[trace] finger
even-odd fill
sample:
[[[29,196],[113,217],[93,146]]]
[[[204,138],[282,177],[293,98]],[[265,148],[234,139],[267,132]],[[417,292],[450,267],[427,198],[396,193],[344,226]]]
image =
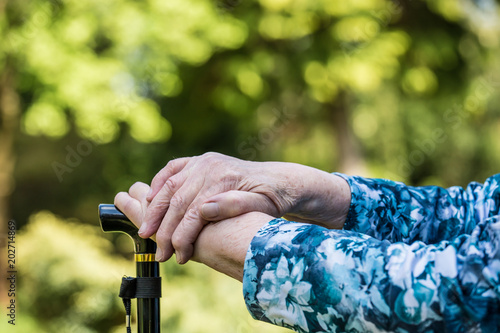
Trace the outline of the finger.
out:
[[[150,203],[153,199],[162,188],[165,183],[169,178],[178,173],[182,170],[191,159],[189,156],[184,158],[179,158],[168,162],[166,166],[156,174],[151,183],[151,187],[150,192],[147,196],[147,199]]]
[[[279,214],[273,202],[266,196],[261,194],[243,191],[238,191],[234,190],[215,195],[207,199],[201,206],[200,213],[203,219],[210,221],[217,221],[238,216],[245,213],[257,211],[265,213],[277,217]]]
[[[141,224],[148,207],[149,203],[146,199],[146,197],[150,189],[149,185],[146,184],[141,182],[135,182],[129,189],[129,195],[140,202],[142,209]]]
[[[187,208],[194,207],[193,203],[197,195],[198,195],[203,184],[203,179],[199,179],[194,183],[185,184],[173,195],[166,213],[156,233],[157,234],[158,246],[156,257],[158,261],[163,261],[168,259],[173,253],[174,249],[172,246],[172,235],[185,216],[187,211],[190,215],[198,210],[189,209]]]
[[[171,240],[174,232],[178,224],[174,224],[166,222],[166,215],[162,221],[156,233],[157,250],[155,255],[156,261],[161,262],[168,260],[173,255],[174,251]]]
[[[146,199],[148,193],[150,189],[149,185],[146,184],[141,182],[135,182],[130,188],[128,192],[131,197],[139,201],[140,202],[143,209],[143,214],[145,214],[147,208],[149,204],[149,203]]]
[[[115,195],[114,202],[115,206],[124,214],[139,228],[140,228],[142,221],[142,207],[140,202],[125,192],[120,192]]]
[[[119,192],[115,197],[114,202],[115,206],[123,213],[140,229],[142,222],[142,217],[144,213],[144,204],[147,203],[144,195],[142,202],[129,194],[125,192]],[[149,186],[146,185],[147,189],[143,188],[142,193],[149,191]],[[154,235],[150,238],[156,241],[156,237]],[[130,188],[129,191],[135,192],[135,189]]]
[[[175,251],[176,259],[179,264],[184,264],[193,256],[194,250],[194,245],[202,229],[208,222],[200,217],[199,210],[193,205],[194,207],[190,208],[175,230],[172,236],[172,245]]]
[[[167,213],[172,199],[176,193],[184,184],[189,175],[188,172],[181,172],[171,177],[166,181],[161,189],[150,203],[146,211],[141,229],[139,231],[139,235],[144,238],[149,237],[157,231],[163,218]]]
[[[136,182],[130,187],[128,192],[130,196],[139,201],[145,200],[150,188],[147,184],[140,182]]]

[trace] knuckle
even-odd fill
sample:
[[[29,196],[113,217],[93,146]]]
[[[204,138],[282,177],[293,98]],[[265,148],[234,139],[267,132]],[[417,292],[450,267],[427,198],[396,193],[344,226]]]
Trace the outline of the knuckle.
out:
[[[192,208],[190,208],[186,213],[184,219],[186,224],[192,224],[198,222],[200,219],[200,217],[198,209]]]
[[[163,186],[167,193],[174,193],[176,190],[178,186],[178,182],[176,177],[174,176],[166,180]]]
[[[221,177],[221,181],[227,189],[233,189],[237,188],[239,183],[242,181],[243,177],[242,173],[232,168],[228,168],[221,166],[222,169],[224,173]]]
[[[169,205],[169,202],[165,200],[159,200],[159,199],[155,201],[155,202],[148,206],[145,212],[144,218],[148,223],[156,225],[160,224],[161,222],[162,217],[165,215]]]
[[[177,232],[172,235],[171,243],[174,249],[179,250],[185,249],[189,244],[186,239],[182,234]]]
[[[200,156],[207,158],[212,158],[220,156],[221,155],[215,152],[207,152],[202,155]]]
[[[175,166],[177,163],[177,159],[173,159],[175,160],[170,160],[166,165],[164,169],[165,172],[167,173],[171,173],[175,170]]]
[[[171,236],[165,233],[161,233],[161,232],[156,234],[156,241],[158,245],[163,245],[163,246],[167,245],[171,243]]]
[[[202,160],[203,160],[203,164],[204,164],[208,163],[212,165],[216,165],[222,161],[223,159],[223,155],[215,152],[208,152],[198,157]]]
[[[186,213],[183,219],[177,228],[172,236],[172,244],[175,249],[180,250],[186,249],[195,240],[197,233],[198,229],[201,229],[204,223],[199,214],[198,210],[195,208],[190,208]]]
[[[170,207],[172,207],[174,209],[179,209],[183,208],[185,204],[185,200],[182,196],[178,195],[173,195],[170,201]]]

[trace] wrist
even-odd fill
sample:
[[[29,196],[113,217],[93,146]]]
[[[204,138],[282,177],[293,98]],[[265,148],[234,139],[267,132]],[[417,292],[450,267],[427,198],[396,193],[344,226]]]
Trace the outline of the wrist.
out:
[[[213,223],[207,224],[201,232],[195,244],[193,260],[204,264],[237,280],[242,281],[244,264],[247,251],[253,238],[261,227],[273,219],[273,217],[263,213],[255,212],[251,212],[232,218]]]
[[[294,190],[299,192],[294,196],[297,198],[294,204],[284,217],[301,222],[308,222],[316,224],[332,229],[342,229],[349,210],[351,198],[350,188],[346,180],[339,176],[322,171],[311,167],[301,166],[303,169],[297,182],[299,185],[294,187]]]

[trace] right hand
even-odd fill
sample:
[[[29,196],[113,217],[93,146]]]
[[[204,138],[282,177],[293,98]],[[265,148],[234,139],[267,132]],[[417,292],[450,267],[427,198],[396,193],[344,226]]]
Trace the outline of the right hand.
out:
[[[347,183],[339,177],[311,168],[297,164],[277,162],[252,162],[214,153],[208,153],[200,156],[176,159],[169,162],[154,178],[151,184],[151,191],[147,198],[149,203],[139,235],[146,238],[156,233],[158,247],[157,258],[160,261],[168,260],[175,250],[178,262],[184,263],[192,256],[194,243],[202,228],[210,221],[218,221],[254,211],[262,212],[275,217],[289,216],[297,220],[310,222],[338,228],[342,226],[349,205],[350,195]]]

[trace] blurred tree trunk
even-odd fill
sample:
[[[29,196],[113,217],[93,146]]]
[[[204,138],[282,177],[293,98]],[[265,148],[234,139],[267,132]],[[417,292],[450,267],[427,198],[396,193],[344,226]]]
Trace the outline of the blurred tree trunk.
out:
[[[14,170],[15,158],[13,150],[15,134],[17,132],[19,124],[20,108],[19,97],[15,89],[13,69],[9,66],[7,60],[7,64],[3,69],[0,75],[0,229],[0,252],[2,256],[0,260],[0,269],[2,274],[6,274],[7,255],[6,250],[7,225],[9,218],[9,198],[12,192],[14,185],[13,174]],[[7,299],[6,284],[6,278],[0,279],[0,303],[4,304]]]
[[[337,146],[339,153],[338,171],[350,175],[367,175],[365,163],[360,147],[353,132],[349,114],[348,102],[346,94],[344,93],[338,96],[335,103],[330,104],[332,118],[332,122],[337,142]]]

